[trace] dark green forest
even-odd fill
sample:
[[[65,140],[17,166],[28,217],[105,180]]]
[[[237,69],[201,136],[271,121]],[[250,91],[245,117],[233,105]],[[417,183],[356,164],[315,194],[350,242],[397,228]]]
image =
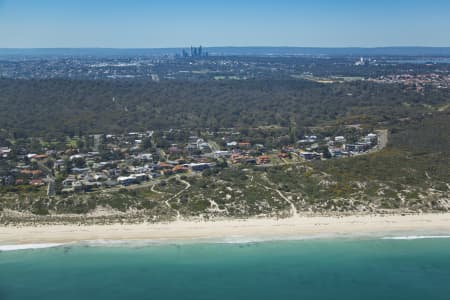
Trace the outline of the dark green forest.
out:
[[[51,137],[56,136],[70,136],[97,133],[113,133],[140,130],[179,128],[245,128],[265,125],[294,126],[301,128],[327,123],[362,123],[375,124],[405,118],[411,118],[423,114],[427,107],[434,106],[448,102],[449,90],[428,89],[422,94],[402,86],[357,82],[341,84],[321,84],[299,80],[260,81],[188,82],[171,81],[156,83],[141,81],[84,81],[62,80],[18,80],[0,79],[0,127],[14,138],[37,136]]]

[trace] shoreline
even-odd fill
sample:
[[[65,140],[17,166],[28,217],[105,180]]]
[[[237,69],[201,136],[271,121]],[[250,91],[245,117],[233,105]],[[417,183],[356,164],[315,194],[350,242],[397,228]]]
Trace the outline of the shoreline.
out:
[[[158,223],[99,225],[49,225],[27,226],[0,226],[0,246],[23,245],[54,245],[87,242],[101,242],[105,245],[109,242],[145,242],[159,243],[180,241],[189,242],[204,242],[213,241],[234,242],[309,239],[307,238],[344,238],[385,237],[402,235],[413,236],[450,236],[450,212],[440,214],[392,215],[363,215],[335,217],[316,216],[306,217],[295,217],[284,219],[247,219],[204,221],[177,221],[169,223]]]

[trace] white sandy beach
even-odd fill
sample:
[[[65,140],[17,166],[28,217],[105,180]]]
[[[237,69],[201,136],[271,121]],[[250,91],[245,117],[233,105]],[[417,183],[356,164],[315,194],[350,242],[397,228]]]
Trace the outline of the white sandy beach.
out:
[[[135,240],[156,241],[191,240],[218,240],[237,241],[244,240],[297,239],[313,237],[353,237],[376,236],[399,236],[400,234],[417,235],[427,234],[450,235],[450,214],[423,214],[419,215],[361,216],[335,217],[299,217],[279,220],[267,219],[230,220],[203,222],[182,221],[164,224],[110,225],[47,225],[32,227],[4,226],[0,228],[0,245],[16,245],[45,243],[47,244],[102,240],[111,241],[131,241]]]

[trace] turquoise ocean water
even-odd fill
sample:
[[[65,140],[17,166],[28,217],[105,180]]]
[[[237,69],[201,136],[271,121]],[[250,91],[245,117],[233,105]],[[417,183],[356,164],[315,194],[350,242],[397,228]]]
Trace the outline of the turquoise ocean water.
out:
[[[53,300],[70,299],[96,300],[129,299],[272,299],[394,299],[398,300],[431,299],[450,299],[450,239],[375,240],[311,240],[233,244],[214,243],[202,244],[131,245],[118,247],[91,246],[83,245],[34,250],[0,252],[0,300],[37,299]]]

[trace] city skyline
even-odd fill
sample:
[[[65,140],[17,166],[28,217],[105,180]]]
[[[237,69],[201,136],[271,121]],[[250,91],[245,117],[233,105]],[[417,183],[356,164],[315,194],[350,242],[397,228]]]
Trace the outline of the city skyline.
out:
[[[442,0],[428,1],[421,0],[405,1],[372,1],[363,3],[353,0],[333,1],[329,0],[311,1],[294,1],[290,0],[272,1],[240,1],[232,0],[225,3],[216,3],[200,0],[189,1],[173,0],[156,3],[136,0],[122,1],[118,0],[74,1],[43,0],[38,2],[27,0],[0,0],[0,48],[160,48],[185,47],[189,45],[204,45],[209,47],[226,46],[352,47],[420,46],[435,47],[450,47],[450,33],[444,29],[450,28],[450,3]]]

